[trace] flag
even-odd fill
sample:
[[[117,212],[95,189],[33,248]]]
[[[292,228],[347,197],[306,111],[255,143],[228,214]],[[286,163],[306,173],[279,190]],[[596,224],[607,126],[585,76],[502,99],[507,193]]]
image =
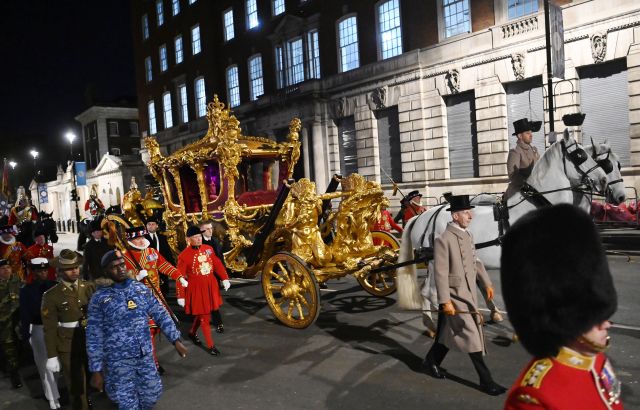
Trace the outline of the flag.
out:
[[[38,186],[39,203],[42,204],[48,203],[48,194],[47,187],[46,183],[39,183]]]
[[[75,162],[76,181],[76,185],[78,186],[82,186],[86,185],[86,163],[84,162]]]
[[[10,191],[9,184],[9,166],[8,162],[6,158],[4,158],[4,164],[2,178],[2,182],[1,193],[7,198],[9,198]]]

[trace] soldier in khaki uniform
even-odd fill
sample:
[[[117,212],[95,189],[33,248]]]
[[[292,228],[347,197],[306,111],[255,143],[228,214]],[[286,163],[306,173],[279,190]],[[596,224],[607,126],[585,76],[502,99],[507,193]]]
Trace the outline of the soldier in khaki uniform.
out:
[[[62,370],[69,393],[70,402],[73,409],[88,409],[87,390],[87,357],[85,345],[85,330],[87,318],[87,307],[96,286],[92,283],[79,279],[82,257],[72,250],[64,249],[54,261],[60,277],[60,283],[48,290],[43,296],[41,313],[44,330],[45,341],[48,358],[46,365],[48,370],[55,372]]]
[[[15,330],[18,321],[19,299],[19,293],[21,285],[21,281],[17,276],[12,274],[11,265],[7,259],[0,259],[0,351],[2,352],[7,371],[10,376],[13,388],[20,388],[22,384],[18,371],[18,351]]]
[[[515,147],[509,151],[507,161],[507,168],[509,179],[509,184],[505,193],[505,199],[507,199],[520,190],[526,180],[529,176],[535,163],[540,158],[536,147],[531,145],[533,136],[532,131],[533,125],[526,117],[513,123],[515,131],[513,135],[517,136],[517,142]]]
[[[480,379],[480,389],[490,395],[498,395],[504,393],[506,389],[494,382],[489,370],[483,360],[485,350],[481,319],[477,306],[477,280],[486,291],[488,299],[493,299],[493,286],[483,265],[476,256],[473,238],[467,229],[472,219],[472,207],[468,195],[450,196],[450,206],[447,210],[451,212],[453,220],[442,234],[436,238],[434,245],[434,274],[439,306],[440,304],[436,338],[423,363],[423,370],[434,378],[446,378],[440,365],[450,348],[468,353]]]

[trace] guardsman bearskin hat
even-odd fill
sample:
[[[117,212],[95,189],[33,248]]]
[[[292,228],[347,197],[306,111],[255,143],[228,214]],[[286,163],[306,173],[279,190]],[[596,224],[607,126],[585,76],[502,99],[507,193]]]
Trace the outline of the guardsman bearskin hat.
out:
[[[524,216],[514,224],[504,237],[501,261],[501,279],[503,295],[510,320],[524,347],[535,357],[555,356],[561,347],[581,336],[594,326],[610,318],[617,309],[617,296],[599,235],[589,215],[568,203],[536,210]]]

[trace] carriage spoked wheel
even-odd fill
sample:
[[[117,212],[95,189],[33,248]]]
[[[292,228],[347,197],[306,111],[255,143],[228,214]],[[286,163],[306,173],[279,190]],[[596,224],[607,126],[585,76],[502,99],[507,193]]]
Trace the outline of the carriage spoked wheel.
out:
[[[390,270],[377,273],[372,273],[362,277],[356,278],[365,291],[372,295],[382,297],[390,295],[396,291],[396,270]],[[399,243],[395,237],[389,233],[382,231],[371,231],[375,244],[386,246],[394,251],[398,250],[400,246]]]
[[[302,259],[288,252],[279,252],[269,258],[262,269],[262,284],[264,295],[271,310],[278,320],[289,327],[302,329],[311,325],[317,319],[320,310],[319,305],[320,297],[319,288],[315,276]]]

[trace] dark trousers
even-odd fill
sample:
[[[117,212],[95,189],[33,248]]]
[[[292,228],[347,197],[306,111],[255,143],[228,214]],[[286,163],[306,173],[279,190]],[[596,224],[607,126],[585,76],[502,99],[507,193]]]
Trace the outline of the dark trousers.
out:
[[[212,324],[216,327],[223,324],[222,318],[219,310],[213,310],[211,314]]]
[[[446,320],[446,314],[440,312],[438,316],[437,333],[436,338],[431,348],[425,358],[425,363],[440,365],[446,356],[449,350],[445,345],[439,342],[439,339]],[[479,377],[481,384],[489,384],[493,382],[491,374],[483,359],[483,355],[481,351],[477,352],[473,352],[469,353],[469,356]]]

